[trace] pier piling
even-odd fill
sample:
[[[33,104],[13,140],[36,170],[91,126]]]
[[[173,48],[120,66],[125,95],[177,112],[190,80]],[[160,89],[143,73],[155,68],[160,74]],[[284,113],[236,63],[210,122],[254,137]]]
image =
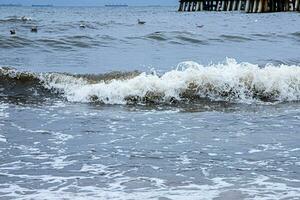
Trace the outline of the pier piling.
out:
[[[179,0],[179,6],[178,11],[184,12],[184,11],[188,12],[203,11],[243,11],[247,13],[254,13],[275,12],[300,11],[300,0]]]

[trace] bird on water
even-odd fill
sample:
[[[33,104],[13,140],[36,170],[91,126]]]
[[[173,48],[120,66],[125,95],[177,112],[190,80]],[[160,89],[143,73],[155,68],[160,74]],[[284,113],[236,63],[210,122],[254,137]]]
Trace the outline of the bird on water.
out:
[[[138,24],[143,25],[147,22],[144,21],[140,21],[142,20],[138,19]]]
[[[15,29],[11,29],[10,32],[11,35],[15,35],[16,34],[16,30]]]
[[[31,29],[31,32],[36,32],[34,33],[38,32],[38,30],[37,26],[33,26]]]

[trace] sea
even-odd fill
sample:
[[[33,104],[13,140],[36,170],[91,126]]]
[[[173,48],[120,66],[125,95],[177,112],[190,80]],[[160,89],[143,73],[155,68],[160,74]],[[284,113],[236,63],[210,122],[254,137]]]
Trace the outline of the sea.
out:
[[[154,7],[0,7],[0,199],[7,200],[78,200],[245,200],[300,200],[300,12],[249,14],[238,12],[177,12],[177,7]],[[31,28],[37,26],[37,32],[31,32]],[[15,30],[16,34],[11,35],[9,30]],[[146,22],[139,25],[138,20]]]

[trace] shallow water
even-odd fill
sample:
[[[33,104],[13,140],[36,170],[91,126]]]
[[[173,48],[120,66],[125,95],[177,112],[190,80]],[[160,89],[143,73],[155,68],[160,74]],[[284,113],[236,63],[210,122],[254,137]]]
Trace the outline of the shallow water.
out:
[[[6,8],[0,7],[0,141],[0,199],[225,199],[300,199],[300,171],[299,142],[300,98],[299,13],[288,13],[248,14],[232,12],[177,13],[173,7],[84,8]],[[38,24],[38,33],[31,33],[29,28]],[[147,21],[146,25],[137,25],[137,18]],[[18,31],[15,36],[8,35],[12,27]],[[85,24],[86,28],[80,29],[79,24]],[[22,20],[21,16],[27,16],[27,20]]]

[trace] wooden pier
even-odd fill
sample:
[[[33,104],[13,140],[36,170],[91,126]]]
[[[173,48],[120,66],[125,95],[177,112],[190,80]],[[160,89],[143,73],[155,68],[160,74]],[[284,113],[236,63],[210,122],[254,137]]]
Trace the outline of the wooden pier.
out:
[[[180,0],[179,3],[180,3],[178,11],[185,11],[189,12],[200,11],[243,11],[247,13],[252,13],[275,12],[299,11],[300,11],[300,0]]]

